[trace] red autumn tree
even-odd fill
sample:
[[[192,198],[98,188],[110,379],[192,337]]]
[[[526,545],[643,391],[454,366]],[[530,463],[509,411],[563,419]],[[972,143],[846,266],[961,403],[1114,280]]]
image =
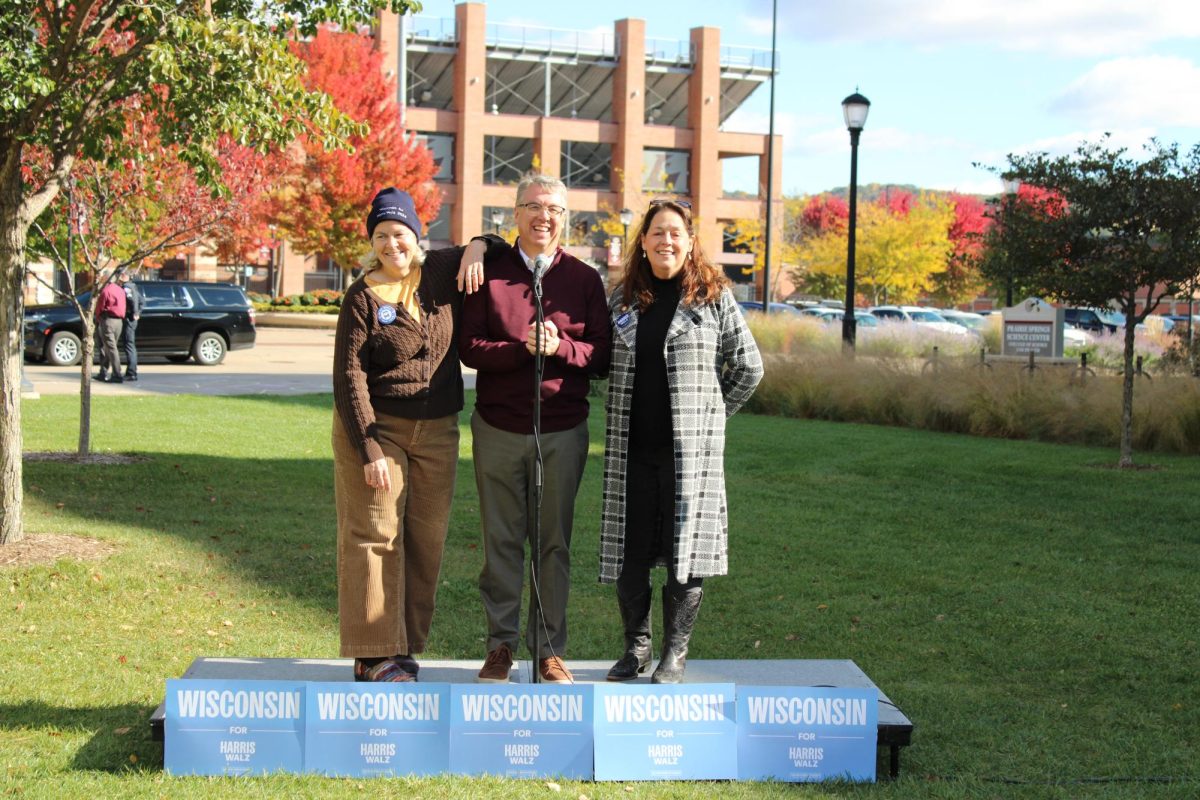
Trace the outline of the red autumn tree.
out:
[[[345,270],[351,270],[366,249],[364,220],[371,198],[380,189],[391,185],[413,196],[418,216],[427,223],[436,216],[441,201],[440,192],[431,181],[436,170],[430,152],[400,125],[394,81],[383,76],[382,56],[367,35],[334,31],[328,27],[320,29],[312,39],[294,44],[297,55],[307,64],[306,88],[327,93],[339,111],[365,126],[362,134],[349,137],[353,150],[326,150],[317,136],[300,136],[281,190],[274,196],[275,216],[283,232],[300,252],[330,255]]]
[[[807,233],[820,234],[832,230],[845,230],[848,224],[849,210],[848,203],[843,199],[835,195],[827,194],[822,194],[810,198],[803,208],[800,217],[802,227]]]
[[[154,113],[138,97],[125,101],[123,127],[105,148],[116,156],[108,159],[76,158],[67,191],[59,195],[35,222],[28,246],[30,253],[50,260],[67,273],[69,290],[55,292],[75,306],[82,320],[83,334],[79,342],[81,373],[81,411],[77,456],[86,457],[90,450],[90,384],[95,324],[93,309],[97,293],[123,269],[134,269],[205,241],[230,228],[247,225],[253,216],[253,201],[270,178],[263,159],[221,136],[212,155],[223,174],[223,193],[201,184],[194,168],[182,160],[179,146],[163,143]],[[41,180],[51,165],[45,150],[29,148],[23,172],[27,180]],[[82,303],[76,296],[76,272],[82,277],[81,286],[93,289]],[[74,252],[68,262],[68,238]]]
[[[932,295],[943,305],[953,305],[967,301],[978,295],[984,289],[985,283],[979,273],[978,264],[984,243],[984,236],[991,223],[986,204],[975,196],[950,193],[948,197],[954,208],[954,218],[949,229],[949,238],[953,247],[946,271],[935,276]]]

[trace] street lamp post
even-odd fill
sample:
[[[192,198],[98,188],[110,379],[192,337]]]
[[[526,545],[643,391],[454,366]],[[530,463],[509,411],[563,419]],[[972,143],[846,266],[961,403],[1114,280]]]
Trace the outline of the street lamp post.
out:
[[[628,244],[628,229],[633,220],[634,214],[629,208],[623,208],[619,213],[619,218],[623,226],[622,249],[627,248]]]
[[[843,350],[853,355],[856,335],[855,304],[855,261],[856,227],[857,173],[857,157],[859,138],[869,112],[870,101],[856,91],[842,102],[845,123],[850,134],[851,148],[851,167],[849,191],[849,221],[847,255],[847,274],[845,307],[843,315]]]
[[[498,209],[494,209],[490,215],[490,219],[494,227],[494,232],[499,236],[500,227],[504,220],[504,215],[502,211]]]
[[[1004,201],[1006,205],[1005,212],[1011,213],[1017,200],[1017,196],[1021,184],[1019,180],[1014,178],[1002,178],[1002,184],[1005,197]],[[1013,279],[1011,265],[1010,263],[1006,280],[1006,296],[1005,307],[1010,309],[1013,305]],[[1005,215],[1001,215],[1003,220]]]

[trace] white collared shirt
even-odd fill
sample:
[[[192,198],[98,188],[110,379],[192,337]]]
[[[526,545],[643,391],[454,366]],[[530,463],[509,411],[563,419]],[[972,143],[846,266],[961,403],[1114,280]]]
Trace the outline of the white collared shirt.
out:
[[[531,273],[534,271],[534,265],[535,257],[531,257],[523,251],[519,237],[516,243],[518,252],[527,267]],[[551,267],[556,254],[557,256],[558,247],[553,253],[547,254],[551,261]],[[550,268],[548,265],[547,270]]]

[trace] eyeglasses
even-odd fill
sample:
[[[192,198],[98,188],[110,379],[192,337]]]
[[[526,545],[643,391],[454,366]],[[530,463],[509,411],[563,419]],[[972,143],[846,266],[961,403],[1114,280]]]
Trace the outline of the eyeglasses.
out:
[[[659,199],[652,200],[648,203],[650,207],[655,207],[667,204],[672,204],[691,211],[692,206],[690,202],[683,200],[678,200],[670,198],[661,198]]]
[[[560,217],[565,213],[566,209],[557,205],[542,205],[538,203],[530,202],[528,203],[518,204],[516,208],[522,208],[537,216],[544,212],[552,218],[556,218]]]

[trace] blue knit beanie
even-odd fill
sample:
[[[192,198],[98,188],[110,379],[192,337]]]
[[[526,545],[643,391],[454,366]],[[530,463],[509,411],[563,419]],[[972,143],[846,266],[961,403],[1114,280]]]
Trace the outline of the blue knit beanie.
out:
[[[372,237],[375,229],[379,222],[387,220],[398,221],[410,228],[419,240],[422,234],[422,225],[416,213],[413,200],[408,193],[390,187],[380,191],[372,200],[371,209],[367,218],[367,225],[368,237]]]

